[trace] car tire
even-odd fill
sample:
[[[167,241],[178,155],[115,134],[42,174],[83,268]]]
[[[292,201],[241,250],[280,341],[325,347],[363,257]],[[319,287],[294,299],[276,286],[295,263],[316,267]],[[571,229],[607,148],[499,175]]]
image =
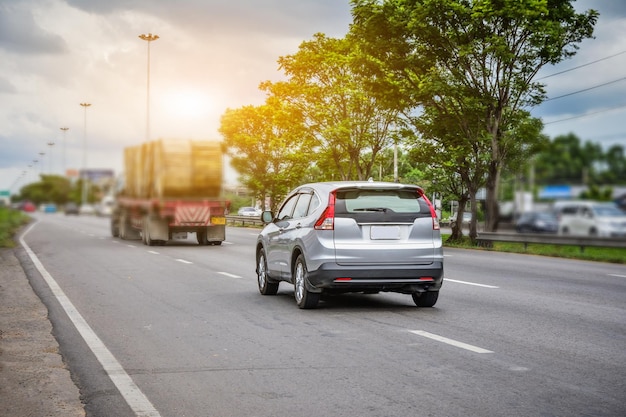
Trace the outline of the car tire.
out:
[[[432,307],[437,303],[439,291],[429,291],[427,292],[419,293],[417,292],[412,294],[413,302],[419,307]]]
[[[307,276],[308,272],[306,266],[303,255],[299,255],[295,263],[293,272],[294,280],[294,294],[298,307],[302,309],[312,309],[317,306],[320,298],[321,293],[314,293],[307,290],[306,285]]]
[[[261,294],[266,295],[274,295],[278,292],[279,282],[271,282],[268,274],[267,263],[264,250],[260,250],[257,256],[257,281],[259,290]]]

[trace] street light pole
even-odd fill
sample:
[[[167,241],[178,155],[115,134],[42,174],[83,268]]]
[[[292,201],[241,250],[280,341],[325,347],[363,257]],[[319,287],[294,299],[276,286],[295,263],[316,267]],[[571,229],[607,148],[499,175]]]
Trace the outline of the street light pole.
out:
[[[52,169],[52,147],[56,144],[52,141],[47,143],[50,148],[49,157],[49,172],[51,176],[53,172]]]
[[[83,153],[82,186],[81,205],[85,205],[87,200],[87,188],[86,167],[87,163],[86,154],[87,129],[87,108],[92,104],[84,102],[79,104],[84,108],[84,123],[83,146]]]
[[[45,154],[45,152],[39,152],[39,153],[41,160],[40,170],[40,174],[43,175],[43,171],[44,167],[43,168],[44,163],[43,158]]]
[[[143,34],[139,35],[139,38],[146,41],[148,46],[147,51],[147,90],[146,107],[147,111],[146,116],[146,143],[150,138],[150,43],[160,38],[158,35],[153,35],[150,33],[147,35]]]
[[[63,175],[66,175],[66,169],[67,171],[66,164],[66,133],[69,128],[67,127],[61,127],[60,130],[62,130],[63,134],[63,146],[62,165]]]

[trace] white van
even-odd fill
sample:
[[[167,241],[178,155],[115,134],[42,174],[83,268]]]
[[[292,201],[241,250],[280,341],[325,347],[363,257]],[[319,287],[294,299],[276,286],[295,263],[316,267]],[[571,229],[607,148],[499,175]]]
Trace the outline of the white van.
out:
[[[573,201],[569,203],[563,204],[559,208],[559,234],[566,235],[626,238],[626,213],[620,209],[615,203],[607,202],[577,201]]]
[[[99,216],[111,216],[112,212],[115,202],[115,198],[110,195],[106,195],[108,196],[103,197],[99,204],[95,207],[96,214]]]

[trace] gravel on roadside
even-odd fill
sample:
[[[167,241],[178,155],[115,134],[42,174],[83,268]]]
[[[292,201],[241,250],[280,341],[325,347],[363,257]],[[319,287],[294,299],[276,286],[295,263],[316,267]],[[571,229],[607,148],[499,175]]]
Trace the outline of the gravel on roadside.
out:
[[[59,346],[52,333],[52,326],[48,317],[48,310],[35,293],[14,252],[16,249],[0,248],[0,416],[23,417],[31,416],[44,417],[85,417],[84,407],[80,400],[80,393],[73,381],[59,351]]]

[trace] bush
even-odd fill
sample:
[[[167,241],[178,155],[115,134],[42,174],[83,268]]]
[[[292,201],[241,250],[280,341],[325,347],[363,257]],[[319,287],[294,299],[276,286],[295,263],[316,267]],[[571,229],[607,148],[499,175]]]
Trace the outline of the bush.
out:
[[[14,247],[15,245],[13,238],[18,229],[23,225],[29,222],[29,217],[22,212],[4,207],[0,207],[0,247]]]

